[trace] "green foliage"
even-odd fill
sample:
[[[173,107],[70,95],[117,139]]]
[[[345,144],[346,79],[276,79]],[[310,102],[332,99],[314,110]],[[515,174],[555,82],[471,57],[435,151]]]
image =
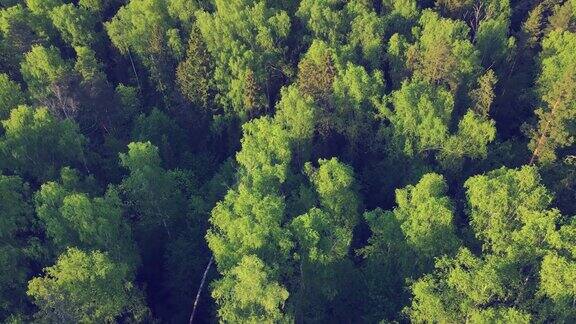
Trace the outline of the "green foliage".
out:
[[[28,8],[29,8],[31,12],[37,15],[45,15],[55,8],[61,5],[63,5],[63,1],[61,0],[26,0],[26,4]]]
[[[535,111],[539,121],[536,129],[530,131],[531,140],[529,146],[533,153],[532,161],[536,159],[543,164],[548,164],[556,159],[556,150],[573,144],[573,137],[574,133],[573,122],[576,117],[576,81],[576,63],[572,55],[576,48],[576,34],[568,32],[552,31],[542,43],[543,49],[541,60],[541,72],[538,79],[538,89],[543,105]]]
[[[188,29],[191,29],[195,19],[194,15],[197,10],[201,9],[200,5],[202,1],[192,0],[170,0],[167,5],[168,12],[171,18],[178,20]]]
[[[79,133],[77,124],[69,120],[60,121],[51,116],[46,108],[33,109],[26,106],[21,106],[12,110],[9,119],[1,121],[6,134],[0,139],[0,151],[2,155],[2,168],[31,177],[37,181],[41,181],[54,178],[62,167],[68,165],[77,165],[84,161],[84,148],[85,138]]]
[[[21,105],[26,103],[26,98],[23,93],[20,85],[10,80],[9,76],[3,73],[0,76],[0,119],[4,119],[8,117],[11,110]]]
[[[100,13],[110,4],[111,0],[79,0],[78,5],[79,3],[79,6],[88,10],[94,13]]]
[[[349,277],[356,275],[348,256],[353,236],[353,231],[358,221],[358,213],[360,203],[353,172],[350,167],[334,158],[330,160],[319,160],[319,169],[314,169],[309,163],[304,167],[318,196],[318,207],[311,208],[308,212],[293,219],[290,225],[298,248],[295,260],[300,263],[298,290],[294,298],[295,315],[305,321],[325,321],[338,316],[330,313],[329,309],[333,307],[338,308],[347,297],[355,291],[355,280]],[[340,315],[346,318],[353,318],[355,313]]]
[[[39,100],[48,96],[51,91],[50,86],[53,84],[66,78],[70,72],[71,68],[70,64],[61,57],[58,49],[52,46],[48,48],[41,46],[33,46],[30,52],[26,54],[25,59],[21,65],[21,72],[30,93],[35,99]]]
[[[305,165],[305,169],[318,194],[320,205],[330,216],[336,224],[336,225],[351,231],[357,222],[359,209],[361,205],[356,192],[355,181],[352,169],[348,166],[341,163],[337,159],[333,158],[329,160],[319,160],[319,168],[315,169],[309,164]]]
[[[434,258],[446,254],[450,255],[459,247],[459,240],[456,235],[453,220],[453,209],[451,201],[447,196],[447,186],[443,177],[437,174],[425,174],[416,186],[410,186],[396,191],[396,201],[398,205],[393,212],[395,217],[400,223],[400,227],[406,238],[407,243],[416,253],[423,263],[422,269],[430,266]]]
[[[202,10],[197,15],[197,24],[215,64],[214,77],[220,94],[219,99],[223,106],[244,117],[255,112],[249,112],[257,107],[246,105],[253,101],[247,99],[251,85],[250,78],[252,78],[253,88],[259,90],[256,94],[269,99],[270,93],[260,93],[267,83],[271,81],[272,70],[282,70],[282,55],[284,51],[283,43],[287,36],[290,29],[290,19],[286,12],[272,8],[264,1],[240,0],[225,1],[217,0],[215,4],[215,12],[211,14]]]
[[[286,254],[291,245],[286,234],[286,230],[281,227],[283,223],[285,203],[281,197],[273,194],[263,195],[256,192],[251,192],[245,185],[240,185],[238,189],[227,193],[223,201],[219,202],[213,210],[210,221],[214,228],[208,231],[207,238],[208,243],[215,256],[219,269],[225,272],[239,262],[242,256],[257,252],[265,261],[276,260],[281,261],[286,258]]]
[[[90,11],[82,7],[78,7],[73,4],[65,4],[55,8],[50,12],[50,16],[54,25],[60,32],[64,41],[73,46],[90,46],[95,41],[94,26],[96,22],[95,17]]]
[[[574,258],[569,259],[555,253],[550,253],[543,258],[542,267],[540,271],[541,282],[540,287],[542,293],[554,301],[555,311],[564,319],[568,321],[576,318],[576,313],[572,305],[574,299],[576,295],[576,288],[574,285],[576,278],[576,262]]]
[[[288,175],[288,168],[292,154],[290,147],[289,136],[287,131],[282,127],[269,118],[263,117],[243,125],[244,135],[241,142],[243,149],[237,153],[236,159],[246,174],[247,178],[253,185],[257,189],[263,189],[271,185],[273,189],[280,183],[284,182]]]
[[[134,141],[138,141],[142,142],[149,141],[158,148],[164,164],[171,165],[175,164],[180,153],[184,148],[185,138],[185,134],[182,129],[175,125],[174,121],[158,109],[154,109],[147,115],[141,114],[136,118],[131,137]]]
[[[513,37],[508,38],[509,30],[509,23],[508,19],[485,19],[479,23],[478,30],[476,34],[476,46],[479,50],[483,65],[489,67],[497,64],[499,68],[503,64],[507,62],[515,47],[515,41]]]
[[[411,82],[404,82],[400,90],[393,92],[392,97],[392,101],[394,108],[393,115],[389,117],[393,128],[394,137],[400,148],[408,155],[413,155],[429,150],[440,149],[449,136],[448,123],[450,120],[454,104],[454,99],[450,92],[440,87],[431,86],[425,82],[416,80]]]
[[[474,111],[469,110],[459,122],[457,132],[446,142],[440,155],[441,162],[446,165],[452,164],[466,157],[474,159],[482,159],[487,157],[488,149],[488,144],[492,142],[496,137],[496,130],[494,121],[477,115]]]
[[[171,24],[167,9],[163,1],[157,0],[131,0],[125,6],[121,7],[113,18],[105,24],[106,29],[111,40],[115,47],[119,49],[121,53],[125,54],[132,51],[139,55],[143,56],[149,54],[154,30],[159,30],[164,34]]]
[[[75,191],[76,188],[68,188],[64,185],[53,182],[49,182],[42,185],[35,198],[36,211],[46,230],[46,233],[60,252],[69,247],[75,247],[105,251],[115,260],[124,262],[133,268],[138,265],[139,259],[132,237],[129,225],[123,217],[123,206],[118,193],[113,187],[109,188],[103,197],[90,198],[87,194]],[[68,170],[63,169],[62,178],[66,178]],[[72,178],[78,177],[78,175],[71,174]],[[78,179],[70,179],[74,182],[78,182]]]
[[[472,321],[477,322],[496,321],[525,323],[552,319],[573,320],[574,313],[565,308],[573,290],[570,282],[573,260],[559,255],[557,251],[563,249],[564,242],[571,237],[572,225],[565,225],[558,229],[562,218],[558,210],[550,208],[552,195],[540,184],[540,176],[534,167],[526,166],[516,170],[503,168],[470,178],[465,184],[471,226],[477,239],[482,242],[482,255],[474,255],[468,248],[462,248],[454,258],[445,257],[437,261],[435,273],[427,275],[412,285],[413,301],[407,312],[413,321],[425,321],[430,318],[448,322]]]
[[[29,186],[22,181],[22,179],[16,176],[10,176],[0,175],[0,215],[3,215],[0,219],[0,318],[5,318],[13,312],[25,309],[26,298],[25,293],[25,287],[28,276],[30,272],[29,266],[29,259],[25,249],[28,247],[26,239],[25,233],[31,229],[33,221],[32,209],[28,202],[29,192]]]
[[[532,319],[530,315],[514,307],[504,306],[487,306],[499,299],[505,299],[508,293],[506,282],[511,274],[507,268],[511,266],[495,258],[489,258],[485,260],[481,260],[473,255],[468,249],[462,248],[454,259],[444,258],[438,261],[434,275],[427,275],[413,284],[412,289],[414,296],[413,303],[407,312],[411,320],[417,322],[425,322],[431,318],[444,322],[458,322],[467,320],[474,323],[499,322],[530,323]]]
[[[478,239],[483,240],[483,250],[498,253],[518,253],[518,251],[527,250],[533,253],[540,253],[541,249],[547,246],[547,238],[555,229],[555,225],[560,216],[559,210],[549,209],[553,197],[548,190],[542,186],[540,177],[536,169],[532,167],[524,167],[518,170],[508,170],[504,168],[492,171],[487,174],[473,177],[466,181],[465,185],[470,210],[471,224]]]
[[[385,22],[370,6],[365,4],[365,1],[352,1],[347,5],[347,9],[353,17],[351,23],[351,29],[348,35],[346,50],[352,52],[361,52],[358,56],[368,63],[370,67],[377,68],[381,66],[382,60],[383,39],[385,28]]]
[[[314,135],[315,129],[317,109],[311,98],[303,97],[297,87],[292,86],[282,89],[281,94],[282,99],[278,103],[276,107],[276,113],[275,118],[280,124],[284,126],[295,145],[305,145],[311,141]]]
[[[222,307],[218,310],[219,317],[222,321],[229,322],[258,323],[272,323],[281,321],[285,318],[281,311],[288,296],[288,292],[269,275],[270,269],[267,269],[265,264],[257,257],[253,255],[245,255],[236,267],[231,269],[228,276],[214,284],[213,296]]]
[[[366,1],[352,1],[348,2],[337,0],[324,1],[312,0],[305,0],[300,2],[296,15],[306,26],[311,33],[314,40],[320,40],[327,43],[331,47],[342,51],[343,55],[352,60],[359,62],[366,62],[375,69],[381,65],[381,52],[383,44],[382,40],[385,28],[385,22],[374,10],[371,4]]]
[[[413,37],[418,40],[407,49],[407,65],[412,71],[415,76],[430,82],[447,84],[453,92],[461,85],[465,85],[477,72],[479,65],[479,54],[468,38],[469,29],[464,22],[443,18],[433,11],[425,10],[419,20],[419,28],[414,29]]]
[[[20,248],[7,244],[2,244],[0,247],[0,270],[2,274],[0,277],[0,317],[6,318],[13,313],[26,310],[26,303],[28,302],[26,298],[26,283],[31,270],[27,267],[28,263]]]
[[[147,308],[143,305],[144,297],[137,287],[133,285],[134,276],[130,269],[127,265],[115,262],[109,258],[107,254],[98,251],[86,252],[71,247],[59,257],[55,265],[44,269],[45,276],[32,279],[29,283],[28,293],[40,310],[37,316],[46,321],[69,322],[111,322],[122,316],[138,321],[145,319],[148,312]]]
[[[377,70],[370,75],[363,67],[348,63],[345,68],[341,69],[335,79],[333,85],[334,99],[336,110],[333,114],[335,119],[335,129],[346,136],[352,145],[356,145],[372,131],[377,109],[380,105],[384,86],[384,82],[383,75]]]
[[[276,113],[275,118],[276,122],[286,129],[290,140],[294,162],[301,166],[310,158],[312,148],[312,144],[316,129],[318,112],[317,107],[311,97],[301,95],[301,91],[295,86],[290,86],[281,90],[282,99],[276,104]]]
[[[391,319],[396,317],[403,304],[407,302],[408,296],[401,290],[407,278],[416,279],[433,269],[434,260],[446,255],[450,256],[455,254],[461,243],[456,234],[453,203],[447,195],[447,183],[441,175],[430,173],[424,175],[415,186],[410,185],[403,189],[396,190],[396,199],[397,207],[390,211],[383,212],[380,208],[371,212],[367,212],[364,216],[373,234],[370,238],[367,246],[360,251],[366,257],[365,276],[367,287],[366,318],[379,319],[384,318]]]
[[[576,160],[574,140],[576,123],[576,0],[300,0],[0,0],[0,195],[0,323],[56,322],[71,323],[155,322],[341,323],[575,323],[576,288]]]
[[[2,217],[0,221],[0,242],[4,243],[5,242],[11,240],[13,235],[17,234],[20,230],[25,229],[29,225],[31,209],[26,199],[28,195],[29,188],[18,176],[10,176],[0,175],[0,201],[2,202],[0,205],[0,213]]]
[[[319,41],[314,41],[298,65],[298,77],[296,83],[301,94],[309,96],[320,106],[323,107],[330,105],[332,100],[333,84],[336,74],[335,60],[336,56],[333,50],[328,47],[326,43]]]
[[[84,82],[105,82],[106,76],[103,70],[103,65],[98,60],[94,51],[88,47],[84,46],[79,46],[74,48],[76,52],[77,59],[74,67],[76,71],[82,78]]]
[[[474,112],[475,112],[481,116],[486,117],[489,115],[492,104],[495,96],[494,91],[494,87],[498,80],[492,70],[488,70],[485,74],[478,78],[478,87],[470,92],[470,96],[474,104],[472,108]]]
[[[307,27],[313,34],[315,38],[324,40],[330,44],[341,42],[345,34],[346,23],[344,13],[343,11],[338,10],[338,7],[342,7],[345,1],[335,0],[322,1],[314,0],[306,0],[301,1],[298,9],[297,16],[304,21]]]
[[[439,86],[434,86],[420,80],[416,79],[409,82],[405,81],[400,89],[393,92],[390,100],[393,106],[394,110],[381,109],[381,114],[390,121],[391,127],[386,131],[390,131],[396,147],[409,156],[425,156],[433,152],[439,152],[438,158],[440,163],[450,170],[458,170],[464,158],[478,159],[486,158],[488,146],[496,137],[495,123],[485,115],[479,115],[474,110],[481,110],[481,114],[486,114],[491,103],[490,90],[480,88],[474,95],[478,98],[478,102],[473,110],[469,110],[465,114],[459,122],[457,131],[452,134],[450,132],[450,125],[453,121],[454,97],[449,91]],[[481,82],[489,82],[481,78]]]
[[[182,216],[181,208],[184,204],[184,198],[179,190],[176,190],[177,186],[174,174],[169,172],[162,168],[158,148],[149,142],[135,142],[128,144],[128,153],[120,153],[120,157],[121,165],[129,170],[129,176],[124,179],[121,185],[121,189],[126,193],[129,199],[130,206],[136,210],[139,216],[139,221],[145,230],[152,230],[156,228],[163,228],[169,237],[171,236],[171,228],[176,225],[175,222],[177,218]]]
[[[186,59],[179,64],[176,72],[177,82],[181,92],[187,100],[196,105],[205,109],[213,109],[212,105],[216,91],[213,78],[214,70],[214,65],[198,28],[195,26],[192,31],[188,43],[188,47],[186,51]]]
[[[142,109],[141,108],[142,104],[138,95],[138,89],[134,87],[125,85],[120,83],[115,90],[115,95],[122,109],[124,118],[127,120],[133,116]]]
[[[47,40],[51,34],[47,25],[40,19],[32,14],[27,8],[19,4],[4,9],[0,9],[0,30],[2,34],[2,40],[1,47],[3,56],[0,60],[10,72],[14,73],[18,71],[20,62],[24,54],[31,50],[32,45],[40,43]]]
[[[410,45],[407,39],[402,35],[396,33],[390,37],[386,54],[386,58],[388,62],[389,66],[389,73],[393,83],[395,89],[401,84],[401,82],[408,76],[407,63],[407,51]]]

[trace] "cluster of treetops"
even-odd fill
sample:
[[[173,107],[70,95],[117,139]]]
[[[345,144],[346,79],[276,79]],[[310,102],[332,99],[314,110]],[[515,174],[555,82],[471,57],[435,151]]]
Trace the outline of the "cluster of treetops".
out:
[[[258,323],[371,323],[382,322],[491,323],[572,323],[576,322],[576,87],[576,0],[0,0],[0,321],[7,323],[187,323],[198,300],[193,322]]]

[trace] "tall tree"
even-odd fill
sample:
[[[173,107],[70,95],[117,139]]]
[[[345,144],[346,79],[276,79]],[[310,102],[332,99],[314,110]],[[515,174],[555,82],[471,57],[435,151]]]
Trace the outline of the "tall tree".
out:
[[[26,103],[26,98],[19,84],[11,80],[7,74],[2,73],[0,76],[0,119],[6,119],[10,115],[10,111],[15,108]]]
[[[290,18],[286,12],[271,6],[267,1],[245,0],[234,0],[230,1],[216,0],[214,13],[202,11],[197,14],[197,24],[203,37],[207,47],[215,62],[215,70],[214,75],[219,93],[219,100],[229,112],[233,112],[244,118],[248,117],[250,108],[245,105],[251,102],[244,99],[246,93],[251,87],[261,90],[256,95],[266,98],[263,108],[267,108],[276,91],[280,88],[274,76],[286,74],[282,56],[285,50],[284,43],[290,30]],[[257,111],[253,116],[262,113]]]
[[[24,60],[21,64],[21,72],[30,93],[33,98],[43,105],[49,108],[54,115],[63,118],[72,118],[76,117],[80,108],[80,98],[79,79],[72,69],[72,64],[62,58],[58,49],[52,46],[48,48],[41,46],[33,46],[31,51],[27,53]]]
[[[111,186],[102,197],[90,197],[88,193],[81,192],[82,188],[71,188],[80,186],[72,184],[80,182],[79,175],[74,171],[64,168],[62,172],[62,184],[54,182],[49,182],[42,185],[35,197],[36,210],[38,217],[44,225],[46,233],[56,247],[56,252],[62,252],[69,247],[76,247],[86,249],[95,249],[108,252],[112,259],[123,262],[135,269],[139,263],[139,256],[134,243],[130,226],[124,218],[122,202],[116,189]]]
[[[12,110],[9,119],[2,121],[5,132],[4,136],[0,138],[0,151],[3,157],[1,164],[3,169],[12,171],[38,182],[55,178],[62,166],[80,166],[85,165],[84,144],[86,139],[78,132],[78,126],[71,120],[58,120],[51,115],[46,108],[40,108],[34,109],[27,106],[21,106]]]
[[[206,110],[216,110],[214,101],[216,93],[216,86],[214,83],[214,64],[212,61],[199,29],[195,24],[191,32],[185,59],[178,66],[176,74],[178,85],[183,96],[193,104]]]
[[[136,321],[145,320],[150,313],[144,303],[144,295],[134,284],[134,274],[128,265],[112,261],[107,254],[99,251],[85,252],[75,248],[70,248],[59,257],[55,265],[44,269],[46,275],[30,280],[28,288],[28,293],[39,309],[38,317],[44,321],[69,322],[91,322],[98,321],[111,322],[123,317]]]
[[[293,219],[290,225],[297,243],[297,250],[294,261],[298,264],[299,279],[296,285],[297,289],[292,300],[295,316],[298,321],[327,321],[337,318],[344,320],[354,318],[356,311],[343,312],[348,307],[353,306],[354,302],[346,299],[350,296],[355,294],[358,288],[355,272],[351,261],[348,257],[350,250],[354,230],[359,220],[359,211],[361,207],[360,197],[357,192],[357,186],[352,169],[334,158],[329,160],[319,160],[319,167],[314,169],[310,163],[305,166],[305,170],[318,197],[317,207],[312,207],[308,212]]]
[[[530,131],[531,140],[529,146],[532,152],[530,163],[539,162],[545,164],[552,162],[557,158],[556,150],[571,146],[573,142],[574,129],[572,124],[576,116],[576,63],[571,57],[576,48],[576,34],[568,32],[552,31],[542,43],[543,49],[541,57],[541,71],[537,83],[542,105],[536,112],[538,123],[536,129]]]
[[[50,16],[54,25],[60,32],[64,41],[73,46],[91,46],[95,41],[97,36],[95,33],[96,17],[88,10],[70,3],[68,4],[64,4],[55,8],[50,12]]]
[[[440,17],[437,13],[425,9],[419,20],[419,28],[415,30],[414,38],[418,40],[407,49],[407,67],[412,71],[414,76],[419,77],[428,82],[447,85],[454,94],[460,86],[466,86],[477,73],[479,66],[479,54],[468,38],[469,29],[464,22]]]
[[[129,170],[130,174],[123,181],[120,187],[127,195],[129,199],[129,205],[136,211],[138,219],[145,232],[162,228],[162,232],[164,232],[171,238],[171,229],[177,225],[177,220],[184,215],[181,208],[184,204],[184,197],[178,187],[173,173],[168,172],[162,167],[158,148],[149,142],[135,142],[128,144],[128,153],[120,153],[121,165]]]
[[[10,315],[19,312],[26,313],[26,283],[31,272],[30,261],[32,241],[28,234],[33,228],[33,215],[31,207],[28,201],[30,192],[28,185],[19,177],[0,175],[0,213],[1,217],[0,224],[0,318],[5,319]]]
[[[454,220],[454,206],[447,194],[447,183],[441,175],[430,173],[423,176],[419,182],[415,185],[396,190],[396,199],[397,207],[390,211],[384,212],[380,209],[364,214],[374,236],[370,238],[368,246],[362,249],[362,253],[367,259],[365,279],[367,283],[368,293],[368,301],[365,306],[367,310],[367,318],[391,319],[397,317],[401,308],[408,298],[402,291],[406,279],[414,280],[433,269],[435,259],[446,255],[451,256],[455,254],[461,243],[457,235]],[[382,273],[385,277],[381,278]]]
[[[407,312],[413,321],[423,321],[432,318],[444,321],[499,321],[524,323],[571,317],[573,313],[561,311],[566,304],[548,284],[553,281],[570,292],[569,284],[563,277],[555,276],[558,280],[549,278],[549,271],[560,262],[565,262],[568,270],[573,262],[556,258],[558,249],[562,250],[571,230],[571,223],[558,228],[563,221],[559,211],[550,207],[552,195],[541,183],[541,179],[535,167],[526,166],[516,170],[503,168],[470,178],[465,184],[471,226],[476,237],[482,243],[482,254],[478,255],[463,247],[455,257],[445,257],[438,261],[434,273],[426,276],[412,285],[413,301]]]

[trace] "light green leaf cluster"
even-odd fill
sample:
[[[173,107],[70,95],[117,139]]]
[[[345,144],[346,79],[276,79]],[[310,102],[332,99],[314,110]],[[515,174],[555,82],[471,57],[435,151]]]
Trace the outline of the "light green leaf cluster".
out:
[[[134,270],[139,265],[139,257],[132,236],[130,226],[123,217],[124,206],[116,189],[111,186],[103,197],[91,197],[85,193],[76,191],[80,188],[69,188],[70,183],[79,183],[78,174],[64,167],[62,171],[62,184],[54,182],[48,182],[42,185],[35,197],[36,211],[46,230],[48,236],[57,248],[59,253],[70,247],[85,249],[106,251],[115,260],[124,262]]]
[[[149,53],[149,49],[154,30],[159,30],[164,34],[167,29],[173,24],[168,14],[167,8],[162,0],[131,0],[117,12],[110,22],[104,23],[111,41],[123,54],[127,54],[130,50],[141,56],[145,56]]]
[[[537,128],[531,132],[531,140],[529,146],[533,153],[534,158],[538,158],[541,163],[546,164],[555,161],[557,149],[571,145],[574,141],[575,130],[572,123],[576,118],[576,62],[573,58],[573,54],[576,49],[576,34],[569,32],[553,31],[542,41],[543,51],[541,55],[541,71],[537,83],[543,106],[536,110],[536,114],[539,120]]]
[[[88,10],[70,3],[53,8],[50,13],[50,17],[54,26],[59,30],[64,41],[73,46],[89,46],[94,43],[96,36],[93,31],[96,23],[96,17]]]
[[[24,80],[28,86],[29,93],[36,99],[46,98],[51,92],[50,86],[55,83],[66,79],[72,69],[71,65],[61,57],[60,52],[57,48],[52,46],[47,48],[40,45],[34,45],[30,52],[25,55],[25,59],[21,64],[21,72]]]
[[[376,13],[372,5],[364,1],[348,1],[332,0],[328,1],[316,0],[305,0],[300,2],[296,16],[301,19],[311,33],[313,41],[323,41],[354,62],[367,62],[371,67],[376,68],[382,64],[381,50],[383,45],[383,37],[385,29],[385,20]]]
[[[66,322],[113,322],[120,316],[125,314],[137,321],[143,320],[148,311],[144,303],[143,295],[133,284],[134,276],[130,268],[124,264],[116,262],[109,258],[107,254],[99,251],[85,252],[71,247],[59,257],[56,264],[45,269],[45,276],[32,279],[28,286],[28,293],[40,310],[38,316],[47,321]]]
[[[265,85],[274,69],[282,71],[283,65],[281,57],[284,52],[284,43],[290,29],[290,20],[286,12],[269,7],[266,1],[242,0],[216,0],[215,5],[215,13],[209,13],[201,10],[197,15],[197,23],[209,51],[215,61],[215,70],[214,75],[220,95],[220,101],[226,107],[244,117],[254,108],[250,104],[253,100],[245,96],[263,96],[268,99],[269,94],[264,92]]]
[[[414,76],[429,82],[448,85],[454,94],[457,88],[472,80],[479,68],[479,54],[469,39],[469,28],[464,22],[440,17],[435,11],[425,10],[419,20],[419,27],[413,29],[413,36],[417,41],[408,48],[407,57],[407,65],[412,72]]]
[[[4,136],[0,140],[0,154],[5,157],[0,164],[3,169],[11,170],[19,174],[25,174],[40,181],[55,178],[62,166],[71,165],[76,165],[84,161],[84,138],[79,132],[78,127],[72,120],[57,120],[49,113],[47,109],[42,107],[34,109],[27,106],[20,106],[11,111],[10,117],[2,122],[5,132]]]
[[[484,250],[494,253],[516,254],[526,250],[532,254],[539,254],[545,248],[549,246],[548,242],[555,233],[556,223],[560,217],[559,210],[550,209],[552,198],[551,192],[541,185],[541,179],[536,169],[532,167],[524,167],[518,170],[510,170],[503,168],[491,172],[486,175],[472,177],[466,181],[467,197],[470,208],[471,224],[478,239],[482,241]]]
[[[441,148],[448,138],[449,134],[448,126],[454,106],[454,98],[450,92],[441,87],[435,87],[423,81],[416,80],[409,82],[404,82],[399,90],[394,92],[391,99],[395,110],[389,118],[393,128],[393,132],[399,146],[409,156],[422,153],[428,150],[436,150]]]
[[[575,315],[568,305],[574,300],[575,292],[572,284],[576,262],[573,251],[574,229],[572,222],[559,228],[562,221],[559,211],[550,207],[552,195],[542,184],[536,168],[526,166],[516,170],[503,168],[470,178],[465,184],[470,223],[476,237],[482,244],[482,255],[478,256],[467,248],[462,248],[455,257],[444,257],[436,262],[436,270],[412,284],[413,304],[405,310],[413,321],[425,322],[430,318],[443,322],[504,322],[525,323],[550,320],[571,321]]]
[[[235,267],[231,269],[228,275],[214,284],[213,296],[220,302],[221,306],[218,310],[218,314],[221,320],[228,322],[257,323],[276,323],[283,322],[285,316],[278,310],[283,308],[289,294],[287,290],[272,279],[270,273],[271,269],[267,268],[266,264],[255,255],[245,255]]]

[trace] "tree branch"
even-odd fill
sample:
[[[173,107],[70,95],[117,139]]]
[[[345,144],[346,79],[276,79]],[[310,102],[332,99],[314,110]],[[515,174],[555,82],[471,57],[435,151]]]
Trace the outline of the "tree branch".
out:
[[[194,318],[196,311],[198,302],[208,273],[211,266],[213,262],[214,257],[212,255],[207,266],[206,267],[205,271],[204,271],[202,279],[193,305],[193,309],[189,320],[189,324],[193,324]]]

